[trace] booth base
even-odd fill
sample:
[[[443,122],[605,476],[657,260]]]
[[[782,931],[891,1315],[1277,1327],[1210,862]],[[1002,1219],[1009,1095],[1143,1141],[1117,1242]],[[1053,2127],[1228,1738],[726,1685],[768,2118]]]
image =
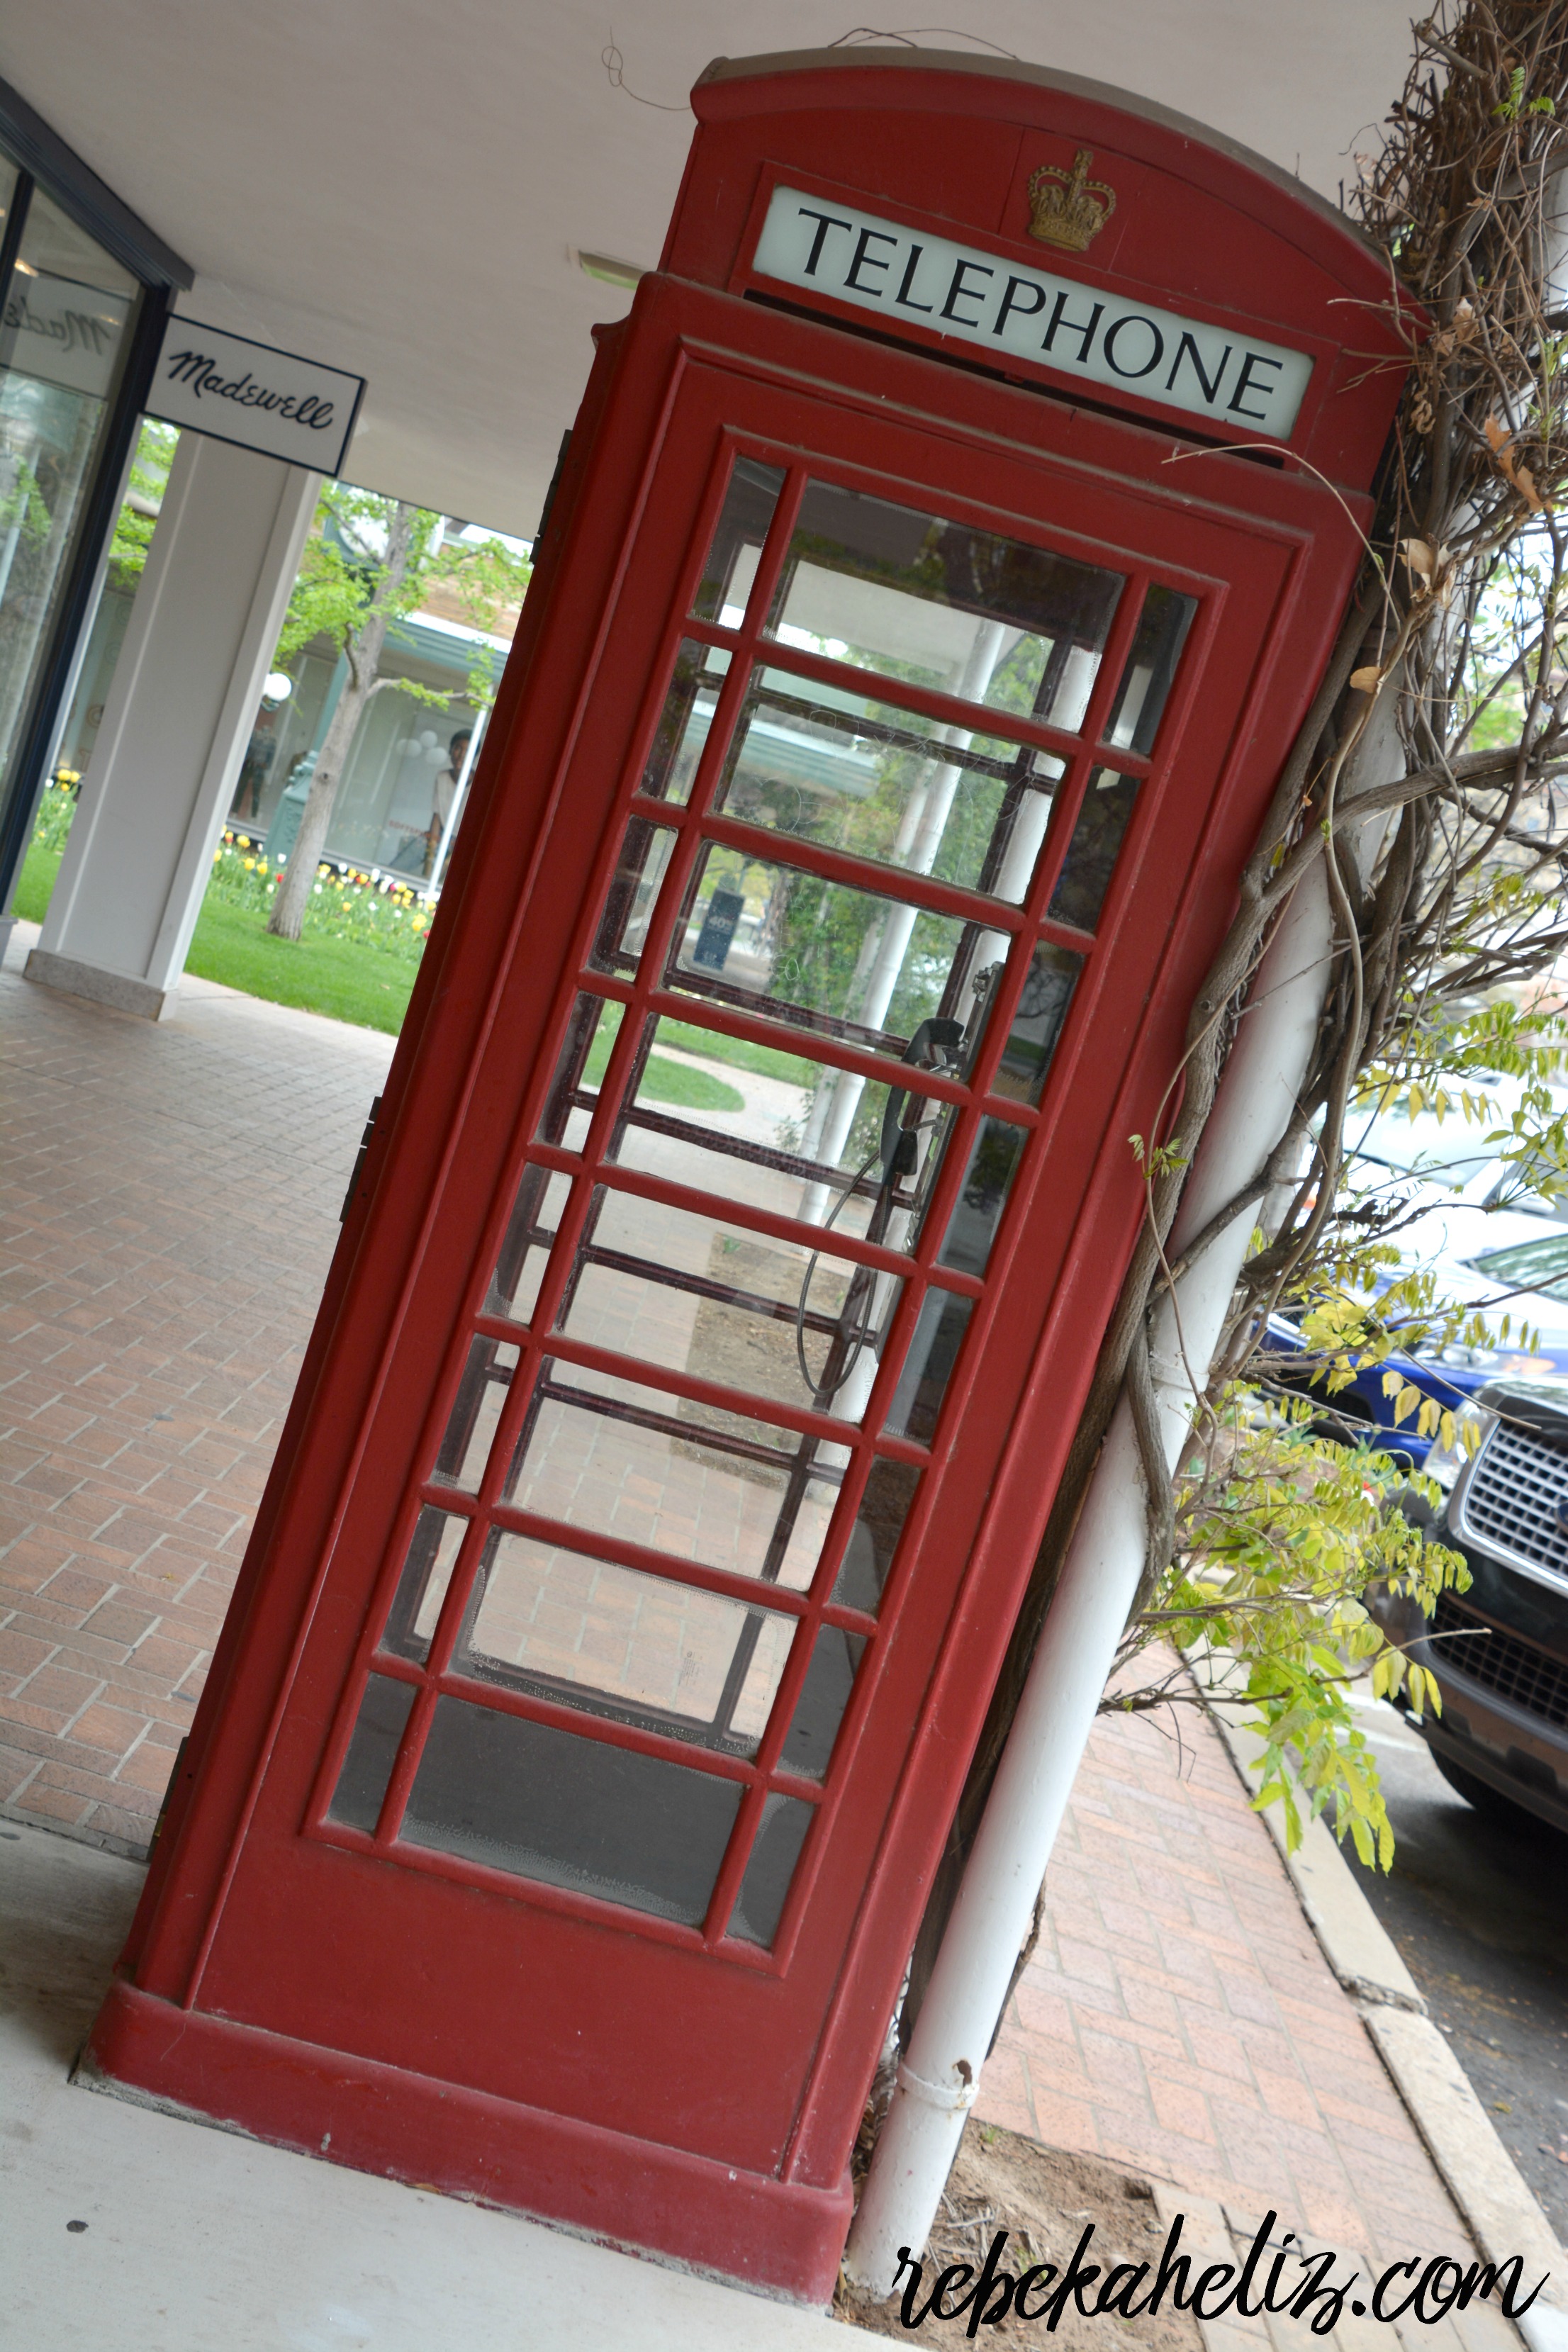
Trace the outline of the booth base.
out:
[[[849,2180],[828,2191],[758,2175],[344,2053],[178,2007],[120,1981],[110,1990],[87,2048],[103,2085],[305,2155],[561,2225],[590,2238],[822,2309],[830,2302],[853,2207]]]

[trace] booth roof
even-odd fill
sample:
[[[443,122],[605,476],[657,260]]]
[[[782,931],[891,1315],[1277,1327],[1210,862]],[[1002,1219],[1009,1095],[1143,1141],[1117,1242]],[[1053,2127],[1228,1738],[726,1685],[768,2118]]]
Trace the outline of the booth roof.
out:
[[[776,44],[783,18],[762,0],[631,0],[616,11],[608,68],[609,16],[474,0],[456,13],[419,0],[265,0],[199,24],[184,0],[56,0],[50,8],[18,12],[7,30],[6,76],[57,131],[198,274],[179,306],[194,318],[366,376],[368,391],[347,472],[368,486],[528,537],[534,530],[563,429],[574,416],[593,356],[588,330],[630,299],[577,266],[579,251],[654,266],[676,198],[693,125],[686,93],[716,55]],[[1310,10],[1239,9],[1228,0],[992,1],[972,27],[1001,48],[1159,100],[1237,142],[1331,201],[1403,81],[1409,39],[1405,0],[1318,0]],[[805,46],[840,40],[850,20],[827,0],[798,0],[787,26]]]

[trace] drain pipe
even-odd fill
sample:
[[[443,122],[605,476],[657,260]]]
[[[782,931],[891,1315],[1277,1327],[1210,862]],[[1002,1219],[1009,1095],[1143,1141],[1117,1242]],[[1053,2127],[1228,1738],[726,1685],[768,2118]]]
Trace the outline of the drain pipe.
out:
[[[905,2249],[921,2250],[929,2234],[1043,1881],[1064,1811],[1143,1570],[1146,1548],[1145,1491],[1131,1409],[1123,1397],[1106,1437],[1063,1568],[880,2137],[844,2260],[847,2275],[879,2297],[890,2294]],[[1180,1206],[1171,1242],[1175,1255],[1260,1171],[1283,1134],[1306,1073],[1330,974],[1332,926],[1323,861],[1317,860],[1298,886],[1258,971]],[[1167,1294],[1154,1318],[1152,1354],[1157,1414],[1173,1469],[1190,1432],[1194,1395],[1187,1367],[1205,1377],[1260,1209],[1256,1199],[1242,1209],[1179,1281],[1177,1309]]]

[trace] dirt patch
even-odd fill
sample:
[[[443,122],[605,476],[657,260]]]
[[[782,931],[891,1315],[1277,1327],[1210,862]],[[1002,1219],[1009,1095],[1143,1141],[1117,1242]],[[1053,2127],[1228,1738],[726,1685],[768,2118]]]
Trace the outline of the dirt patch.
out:
[[[1097,2159],[1050,2149],[1004,2128],[969,2121],[926,2253],[918,2303],[922,2305],[942,2268],[966,2263],[977,2270],[996,2231],[1010,2232],[1000,2265],[1015,2274],[1032,2263],[1053,2263],[1060,2276],[1090,2222],[1095,2233],[1085,2260],[1100,2263],[1102,2275],[1115,2263],[1153,2263],[1166,2238],[1148,2180]],[[1053,2342],[1071,2352],[1109,2352],[1130,2340],[1152,2352],[1201,2352],[1200,2331],[1191,2315],[1167,2305],[1163,2312],[1130,2321],[1112,2315],[1087,2319],[1070,2305],[1053,2332]],[[910,2339],[901,2322],[900,2296],[879,2304],[841,2282],[834,2315],[874,2334]],[[1011,2314],[985,2328],[982,2341],[996,2347],[1041,2344],[1047,2333],[1045,2319],[1019,2319]],[[970,2314],[944,2324],[932,2314],[918,2333],[935,2343],[965,2341]],[[943,2297],[950,2308],[965,2292],[962,2281]],[[1050,2288],[1044,2281],[1031,2292],[1036,2305]]]

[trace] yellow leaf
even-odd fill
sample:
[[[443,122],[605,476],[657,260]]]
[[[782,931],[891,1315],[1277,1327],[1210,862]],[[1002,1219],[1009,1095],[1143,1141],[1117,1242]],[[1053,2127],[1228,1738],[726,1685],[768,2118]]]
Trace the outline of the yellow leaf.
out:
[[[1370,694],[1375,693],[1386,673],[1375,664],[1361,667],[1352,673],[1349,683],[1352,689]]]
[[[1424,582],[1429,583],[1435,568],[1436,561],[1434,551],[1429,543],[1418,538],[1407,538],[1401,542],[1401,551],[1409,568]]]

